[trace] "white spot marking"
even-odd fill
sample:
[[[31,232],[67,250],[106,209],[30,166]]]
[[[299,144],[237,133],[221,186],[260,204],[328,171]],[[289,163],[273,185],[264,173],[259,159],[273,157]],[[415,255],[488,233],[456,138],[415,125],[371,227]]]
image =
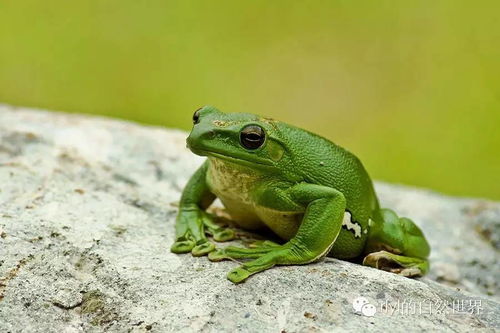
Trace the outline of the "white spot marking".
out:
[[[342,224],[344,226],[348,229],[347,230],[353,231],[354,233],[355,238],[357,238],[361,237],[361,234],[362,230],[361,225],[357,222],[352,222],[351,217],[351,215],[347,210],[344,215],[343,221]]]

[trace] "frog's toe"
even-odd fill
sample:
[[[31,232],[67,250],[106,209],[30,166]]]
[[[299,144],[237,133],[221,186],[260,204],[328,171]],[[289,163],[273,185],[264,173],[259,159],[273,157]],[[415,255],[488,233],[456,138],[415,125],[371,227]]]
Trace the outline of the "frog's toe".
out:
[[[250,248],[269,248],[273,247],[276,248],[280,247],[280,244],[274,242],[269,240],[256,240],[249,245]]]
[[[213,239],[218,242],[223,242],[235,239],[236,235],[235,231],[229,228],[224,227],[214,221],[217,217],[212,214],[204,213],[203,218],[203,223],[205,228],[205,232],[210,235],[212,235]]]
[[[181,241],[176,241],[171,247],[171,252],[179,254],[184,253],[188,253],[192,251],[195,246],[195,242],[191,240],[179,240]]]
[[[203,256],[215,250],[215,246],[213,243],[206,241],[206,242],[199,244],[192,248],[191,252],[193,256]]]
[[[231,282],[236,283],[240,283],[247,279],[252,273],[242,267],[238,267],[228,272],[227,277]]]
[[[209,253],[208,256],[208,260],[216,262],[221,261],[225,259],[230,259],[230,258],[225,252],[223,249],[216,249],[216,250]]]
[[[405,268],[393,273],[396,273],[403,276],[412,278],[413,277],[419,277],[424,275],[424,273],[420,268],[416,267],[408,267],[410,268]]]
[[[234,230],[227,228],[223,228],[225,229],[221,229],[214,232],[213,235],[214,240],[218,242],[223,242],[232,240],[236,238],[236,234],[235,234]]]

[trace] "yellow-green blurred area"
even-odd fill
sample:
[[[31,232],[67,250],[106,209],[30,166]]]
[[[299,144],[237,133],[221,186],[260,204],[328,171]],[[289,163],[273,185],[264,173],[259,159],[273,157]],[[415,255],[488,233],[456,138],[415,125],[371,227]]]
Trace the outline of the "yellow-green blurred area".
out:
[[[357,154],[373,178],[427,187],[452,194],[500,199],[500,1],[290,1],[218,1],[100,0],[68,1],[0,0],[0,103],[105,115],[153,124],[190,130],[192,112],[200,106],[209,104],[229,112],[251,112],[279,119],[321,134]]]

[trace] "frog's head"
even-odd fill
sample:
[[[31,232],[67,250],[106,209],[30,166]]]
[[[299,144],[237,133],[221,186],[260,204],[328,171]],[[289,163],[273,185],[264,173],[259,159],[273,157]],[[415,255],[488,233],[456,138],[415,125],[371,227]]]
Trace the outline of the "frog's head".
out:
[[[251,114],[241,113],[224,113],[213,107],[206,106],[197,110],[193,116],[193,128],[187,140],[187,146],[195,154],[223,159],[237,164],[259,169],[272,168],[280,168],[280,164],[285,160],[286,150],[284,142],[280,138],[278,129],[275,121]]]

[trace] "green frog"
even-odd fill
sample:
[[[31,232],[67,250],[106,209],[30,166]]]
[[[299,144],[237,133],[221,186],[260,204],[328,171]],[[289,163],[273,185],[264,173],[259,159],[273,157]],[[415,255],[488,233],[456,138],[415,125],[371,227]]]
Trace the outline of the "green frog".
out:
[[[213,107],[207,106],[196,111],[193,116],[193,128],[187,139],[187,147],[195,154],[208,157],[192,176],[183,190],[176,222],[176,240],[170,250],[175,253],[190,253],[194,256],[208,255],[209,260],[240,259],[247,261],[228,273],[227,278],[234,283],[240,283],[251,275],[268,269],[276,265],[296,265],[314,262],[326,256],[353,261],[408,277],[422,276],[428,271],[430,247],[419,227],[410,219],[398,216],[394,211],[380,207],[371,179],[359,159],[347,150],[318,135],[282,122],[248,113],[224,113]],[[238,228],[256,232],[263,230],[272,231],[280,241],[259,240],[246,247],[229,246],[218,249],[207,237],[207,233],[217,242],[232,240],[236,234],[234,230],[216,223],[214,215],[206,211],[217,197]]]

